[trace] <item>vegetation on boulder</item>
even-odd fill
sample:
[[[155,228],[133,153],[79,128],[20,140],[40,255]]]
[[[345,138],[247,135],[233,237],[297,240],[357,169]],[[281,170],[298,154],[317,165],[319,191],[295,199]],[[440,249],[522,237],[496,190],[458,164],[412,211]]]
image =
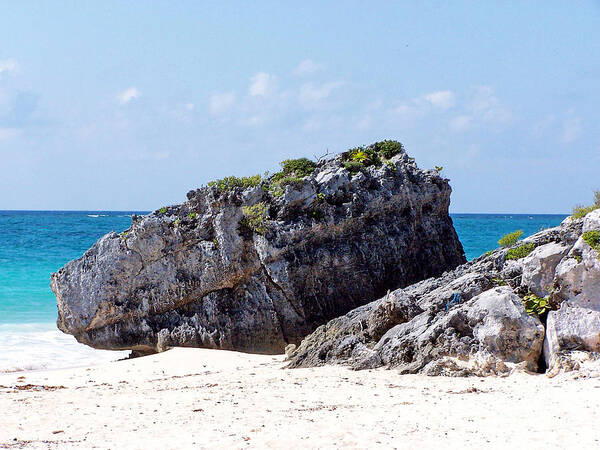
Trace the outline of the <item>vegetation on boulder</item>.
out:
[[[532,293],[530,293],[523,298],[526,311],[529,315],[536,315],[540,316],[550,310],[550,305],[547,297],[539,297]]]
[[[524,244],[517,247],[509,249],[507,253],[506,260],[517,260],[525,257],[529,255],[535,248],[535,244],[530,243],[528,244]]]
[[[262,177],[258,174],[253,176],[239,178],[234,176],[225,177],[225,178],[209,182],[207,186],[217,186],[220,192],[225,192],[230,191],[236,188],[245,188],[258,186],[262,181]]]
[[[596,190],[598,191],[594,191],[594,203],[588,206],[578,205],[574,205],[572,212],[572,217],[575,219],[579,219],[584,217],[590,212],[600,208],[600,190]]]
[[[600,253],[600,231],[594,230],[583,233],[583,240],[593,249]]]
[[[266,223],[268,215],[268,207],[265,202],[260,202],[251,206],[242,206],[242,212],[244,216],[241,223],[249,229],[259,234],[264,234],[266,231]]]
[[[506,247],[504,248],[510,247],[517,243],[517,242],[523,234],[523,230],[517,230],[515,231],[507,234],[503,236],[498,240],[498,244],[502,247]]]

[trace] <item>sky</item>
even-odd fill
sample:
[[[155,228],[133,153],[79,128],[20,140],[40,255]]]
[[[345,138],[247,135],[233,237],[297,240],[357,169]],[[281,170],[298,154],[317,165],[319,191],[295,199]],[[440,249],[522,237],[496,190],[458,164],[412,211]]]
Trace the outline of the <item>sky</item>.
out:
[[[385,139],[400,140],[422,169],[441,166],[452,187],[451,212],[471,213],[568,213],[575,203],[591,203],[593,190],[600,189],[600,1],[409,1],[387,2],[176,1],[117,2],[105,1],[10,1],[0,3],[0,209],[77,210],[150,210],[185,201],[185,193],[218,178],[276,171],[281,159],[303,157],[312,158]]]

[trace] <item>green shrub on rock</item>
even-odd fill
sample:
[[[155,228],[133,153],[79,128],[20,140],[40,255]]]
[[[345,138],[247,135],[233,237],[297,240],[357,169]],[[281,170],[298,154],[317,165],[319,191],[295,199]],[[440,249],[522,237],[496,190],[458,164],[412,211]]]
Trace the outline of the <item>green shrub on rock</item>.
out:
[[[254,187],[260,185],[262,180],[261,176],[257,174],[253,176],[239,178],[234,176],[225,177],[225,178],[209,182],[207,186],[212,186],[216,185],[221,192],[231,191],[232,190],[239,187],[244,189],[250,187]]]
[[[393,140],[385,140],[374,144],[375,149],[380,155],[382,158],[389,159],[398,154],[404,150],[403,146],[400,142]]]
[[[575,219],[579,219],[584,217],[590,212],[600,208],[600,191],[594,191],[594,202],[592,205],[588,206],[579,205],[575,205],[572,210],[572,217]]]
[[[266,224],[268,213],[268,206],[263,202],[261,202],[251,206],[242,206],[242,211],[243,215],[242,224],[246,226],[249,229],[259,234],[264,234],[266,231]]]
[[[351,174],[355,174],[365,168],[364,164],[358,161],[349,161],[343,163],[345,169],[349,171]]]
[[[593,249],[600,253],[600,231],[594,230],[590,231],[588,231],[582,234],[583,239],[586,243],[588,245]]]
[[[507,234],[503,236],[498,240],[498,244],[502,247],[510,247],[517,243],[517,242],[521,236],[522,236],[523,232],[522,230],[518,230]]]
[[[548,311],[550,308],[549,302],[547,297],[539,297],[531,292],[522,299],[524,303],[526,311],[529,315],[541,315]]]
[[[507,253],[506,260],[517,260],[525,257],[529,255],[535,248],[535,244],[531,243],[529,244],[524,244],[518,247],[509,249]]]

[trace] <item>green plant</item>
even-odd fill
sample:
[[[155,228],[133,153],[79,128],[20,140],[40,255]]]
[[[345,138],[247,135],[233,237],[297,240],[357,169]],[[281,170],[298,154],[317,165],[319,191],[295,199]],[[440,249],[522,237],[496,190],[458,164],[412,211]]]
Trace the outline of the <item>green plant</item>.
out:
[[[498,244],[502,247],[510,247],[517,243],[517,242],[521,236],[522,236],[523,232],[522,230],[518,230],[507,234],[503,236],[498,240]]]
[[[572,217],[576,219],[582,218],[592,211],[599,208],[600,206],[596,205],[586,206],[588,207],[581,205],[577,205],[573,207],[572,213]]]
[[[579,263],[581,263],[583,259],[581,254],[577,253],[575,253],[571,256]]]
[[[311,175],[317,166],[316,163],[306,158],[300,158],[298,159],[291,159],[285,160],[281,162],[282,172],[286,175],[294,174],[298,177],[302,178]]]
[[[319,201],[320,202],[321,202],[325,201],[326,197],[327,196],[323,193],[319,193],[318,192],[317,197]]]
[[[261,176],[257,174],[253,176],[239,178],[234,176],[225,177],[225,178],[209,182],[207,186],[212,186],[216,185],[221,192],[230,191],[236,188],[245,188],[258,186],[262,180]]]
[[[499,286],[503,286],[507,285],[507,283],[504,279],[500,278],[492,278],[492,282],[496,285]]]
[[[549,302],[547,297],[539,297],[532,293],[530,293],[524,297],[523,300],[525,307],[527,313],[531,315],[541,315],[548,311],[550,308]]]
[[[594,193],[594,202],[592,205],[588,206],[579,205],[575,205],[572,210],[572,217],[576,219],[582,218],[590,212],[600,208],[600,190],[596,190]]]
[[[364,169],[364,164],[360,162],[356,161],[349,161],[343,163],[345,169],[349,171],[351,174],[355,174]]]
[[[218,247],[218,241],[215,237],[212,242],[213,242],[214,246]]]
[[[275,197],[279,197],[283,196],[284,192],[284,191],[280,185],[279,184],[269,185],[269,192]]]
[[[174,226],[177,227],[178,227],[180,223],[180,219],[176,219],[173,223]]]
[[[588,231],[582,234],[583,239],[586,243],[588,245],[593,249],[600,253],[600,231],[594,230],[590,231]]]
[[[489,250],[485,252],[485,256],[489,256],[495,251],[493,250]]]
[[[385,161],[386,166],[394,172],[397,170],[396,165],[391,161]]]
[[[286,176],[282,178],[281,178],[277,181],[276,185],[283,187],[287,185],[290,185],[299,184],[303,182],[303,178],[297,176],[291,175],[293,176]]]
[[[348,150],[344,156],[344,159],[354,162],[358,162],[366,166],[372,166],[370,165],[380,166],[382,162],[380,157],[374,146],[367,147],[358,147]]]
[[[528,244],[524,244],[518,247],[509,249],[507,253],[506,260],[517,260],[527,256],[535,249],[535,244],[532,243]]]
[[[268,206],[264,202],[260,202],[250,206],[242,206],[242,211],[243,215],[242,224],[244,225],[249,229],[259,234],[264,234],[266,231],[266,222],[268,214]]]
[[[163,207],[159,209],[159,211],[161,214],[165,214],[167,210],[167,208],[165,207]]]
[[[398,154],[404,150],[403,146],[400,142],[392,140],[383,140],[385,141],[378,142],[374,144],[375,151],[377,151],[382,158],[389,159]]]
[[[197,213],[193,212],[190,212],[187,216],[188,218],[192,220],[196,220],[198,216]]]
[[[443,171],[443,167],[439,166],[434,166],[435,170],[439,173],[441,173]]]

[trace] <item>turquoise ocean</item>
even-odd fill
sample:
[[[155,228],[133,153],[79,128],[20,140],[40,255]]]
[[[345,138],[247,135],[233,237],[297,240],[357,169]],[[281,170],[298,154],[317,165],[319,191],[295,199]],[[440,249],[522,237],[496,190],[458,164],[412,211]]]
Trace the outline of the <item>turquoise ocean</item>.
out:
[[[119,232],[131,226],[131,214],[144,214],[144,212],[86,211],[0,211],[0,372],[85,365],[96,362],[122,358],[126,353],[94,350],[78,343],[71,337],[60,332],[56,327],[56,309],[55,298],[49,286],[50,275],[70,260],[80,257],[99,237],[111,231]],[[504,234],[521,228],[527,237],[542,229],[558,225],[567,215],[477,214],[451,214],[454,224],[469,260],[497,247],[497,240]]]

